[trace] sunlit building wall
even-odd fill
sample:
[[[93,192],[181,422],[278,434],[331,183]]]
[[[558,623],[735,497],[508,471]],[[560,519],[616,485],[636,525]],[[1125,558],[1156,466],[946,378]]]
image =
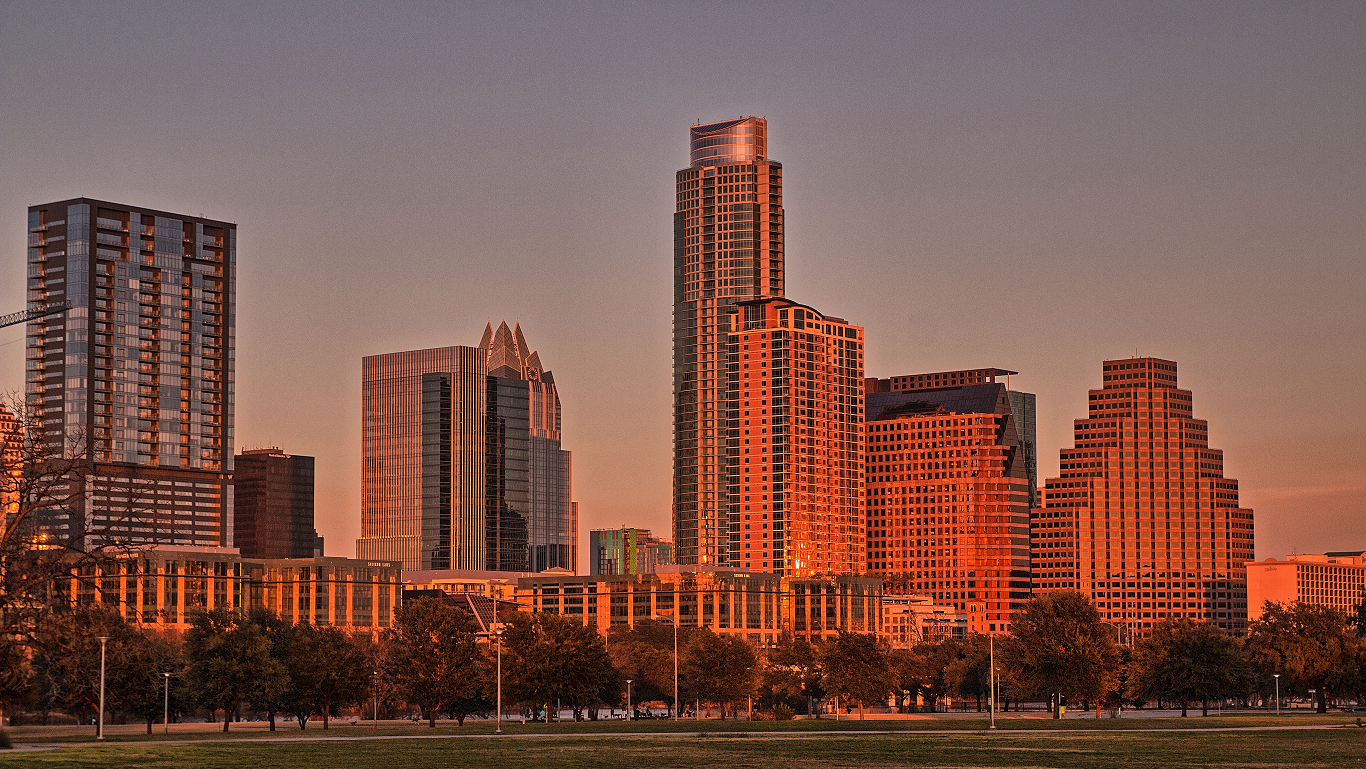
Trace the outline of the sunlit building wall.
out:
[[[728,380],[721,415],[729,431],[722,469],[729,488],[729,560],[734,567],[786,575],[862,574],[866,563],[863,509],[863,329],[784,298],[743,301],[728,316]]]
[[[1032,418],[1033,394],[1012,392],[994,377],[1016,373],[987,368],[986,375],[932,381],[929,386],[887,386],[916,377],[869,380],[866,398],[865,449],[868,570],[885,575],[890,593],[929,596],[965,615],[971,633],[1008,633],[1014,612],[1029,598],[1029,468],[1024,436],[1032,433],[1032,425],[1023,424],[1017,402],[1028,403],[1026,418]]]
[[[1033,584],[1036,594],[1061,589],[1079,590],[1097,602],[1102,618],[1142,635],[1162,618],[1187,618],[1210,622],[1235,635],[1245,632],[1248,618],[1247,566],[1254,554],[1254,511],[1239,507],[1238,481],[1223,477],[1223,452],[1209,447],[1209,423],[1194,418],[1192,392],[1178,388],[1177,363],[1150,357],[1104,361],[1102,388],[1088,391],[1088,418],[1074,420],[1074,446],[1060,451],[1060,477],[1046,479],[1042,507],[1032,511]]]

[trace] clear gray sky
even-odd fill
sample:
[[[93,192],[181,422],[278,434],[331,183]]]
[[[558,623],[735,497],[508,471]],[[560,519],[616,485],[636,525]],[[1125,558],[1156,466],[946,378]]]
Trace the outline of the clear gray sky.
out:
[[[330,554],[352,555],[358,530],[360,356],[477,341],[487,321],[518,321],[560,385],[584,540],[589,527],[629,524],[669,530],[671,241],[674,172],[686,165],[688,124],[753,114],[770,119],[770,154],[786,166],[788,296],[866,326],[870,376],[996,365],[1022,372],[1014,386],[1038,394],[1042,476],[1049,476],[1106,358],[1142,353],[1175,359],[1245,504],[1256,509],[1257,557],[1366,546],[1366,417],[1359,394],[1366,375],[1366,27],[1365,3],[571,3],[0,3],[0,313],[24,306],[25,207],[80,194],[238,222],[237,448],[271,445],[317,457],[318,524]],[[0,389],[22,389],[23,327],[0,329]]]

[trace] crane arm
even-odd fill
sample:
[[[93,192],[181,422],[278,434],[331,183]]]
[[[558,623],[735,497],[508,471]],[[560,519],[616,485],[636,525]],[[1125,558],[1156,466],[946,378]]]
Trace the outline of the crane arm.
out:
[[[48,305],[45,309],[29,309],[5,315],[0,316],[0,328],[23,323],[43,317],[64,312],[71,308],[70,300],[57,304]]]

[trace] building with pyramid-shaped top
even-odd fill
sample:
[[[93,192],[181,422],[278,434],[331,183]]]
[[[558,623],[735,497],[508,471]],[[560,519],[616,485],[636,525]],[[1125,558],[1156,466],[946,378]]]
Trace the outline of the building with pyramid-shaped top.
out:
[[[362,361],[362,534],[356,545],[359,559],[402,560],[405,570],[482,570],[538,572],[553,568],[577,570],[577,510],[572,498],[571,453],[562,449],[560,403],[552,374],[543,368],[538,354],[530,349],[520,328],[501,322],[497,329],[488,323],[478,347],[450,347],[367,356]]]

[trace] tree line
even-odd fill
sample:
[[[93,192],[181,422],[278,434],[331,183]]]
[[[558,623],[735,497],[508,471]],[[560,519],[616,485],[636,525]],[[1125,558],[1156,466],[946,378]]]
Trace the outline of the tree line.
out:
[[[1059,592],[1035,598],[1016,616],[1011,635],[947,640],[894,650],[874,634],[845,633],[818,643],[787,636],[768,646],[694,627],[676,630],[667,622],[643,621],[630,628],[613,628],[606,637],[574,620],[554,614],[506,613],[497,639],[481,633],[474,616],[436,598],[422,597],[399,606],[393,627],[374,637],[327,627],[288,624],[268,612],[202,611],[183,635],[131,625],[106,606],[88,606],[52,614],[35,630],[31,653],[7,660],[1,704],[46,716],[59,711],[91,722],[99,703],[99,636],[107,637],[106,704],[114,721],[145,721],[149,732],[167,709],[172,719],[205,711],[224,726],[248,713],[271,722],[285,716],[302,730],[316,717],[324,729],[344,710],[390,718],[415,712],[434,726],[438,718],[490,717],[495,709],[500,645],[503,701],[510,711],[553,720],[563,708],[577,720],[596,720],[602,709],[625,707],[629,679],[631,703],[661,702],[667,709],[783,719],[802,713],[818,714],[836,703],[844,709],[890,706],[900,711],[939,710],[953,697],[983,710],[990,699],[994,651],[997,695],[1005,710],[1028,701],[1095,709],[1154,704],[1187,709],[1229,701],[1250,705],[1271,703],[1278,682],[1281,697],[1313,697],[1321,713],[1333,700],[1366,702],[1366,606],[1351,619],[1321,606],[1269,604],[1243,640],[1230,637],[1211,625],[1186,619],[1165,620],[1129,648],[1118,643],[1120,634],[1081,593]]]

